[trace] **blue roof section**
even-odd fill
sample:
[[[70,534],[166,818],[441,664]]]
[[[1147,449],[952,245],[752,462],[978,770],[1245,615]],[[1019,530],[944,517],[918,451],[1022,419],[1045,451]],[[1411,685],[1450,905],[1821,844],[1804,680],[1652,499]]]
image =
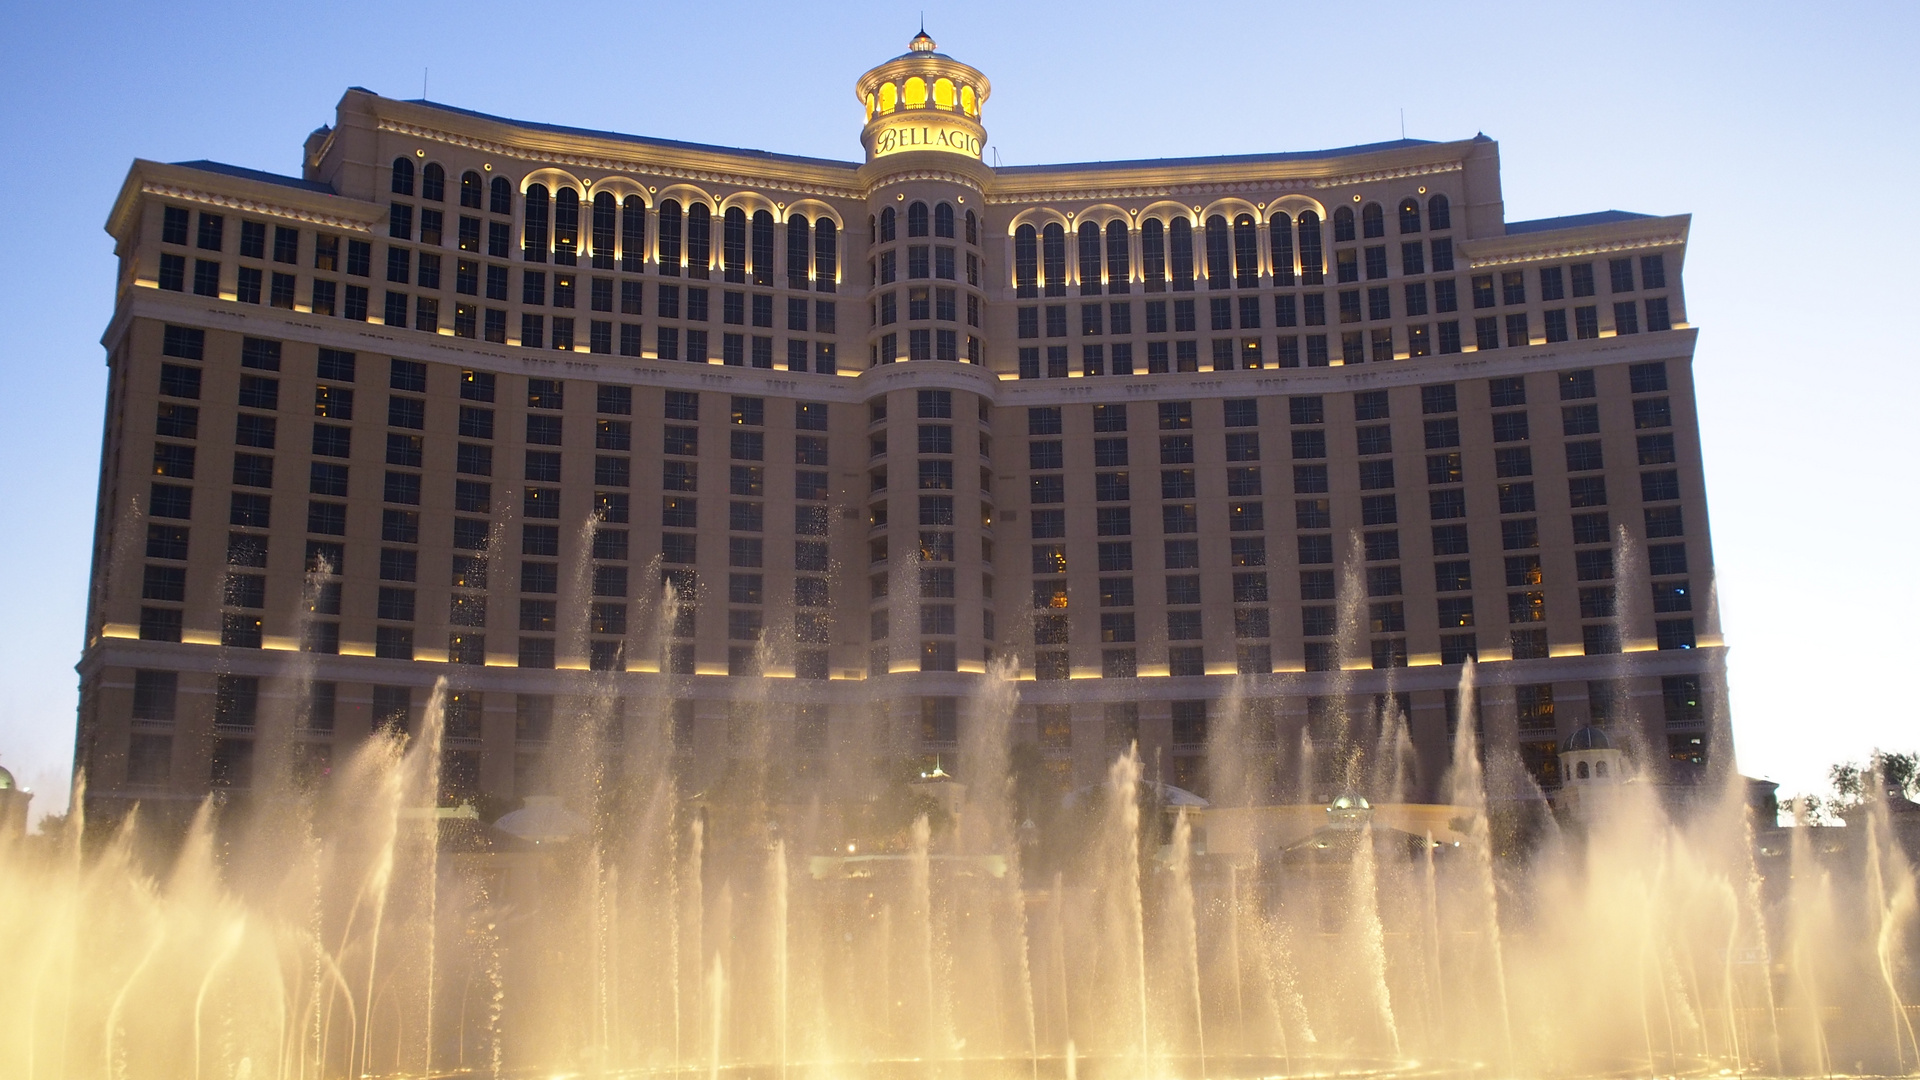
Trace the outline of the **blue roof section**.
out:
[[[1063,171],[1136,169],[1140,168],[1247,163],[1288,162],[1345,156],[1439,144],[1431,140],[1401,139],[1391,141],[1324,150],[1199,157],[1119,160],[1113,161],[1006,166],[995,169],[998,175],[1014,175]]]
[[[728,147],[639,136],[623,133],[580,128],[512,119],[419,99],[410,99],[405,103],[423,106],[459,115],[497,122],[527,129],[565,135],[608,139],[637,145],[749,156],[766,160],[791,162],[854,171],[860,167],[858,163],[845,161],[775,153],[756,149]]]
[[[318,193],[332,195],[335,191],[328,185],[316,182],[208,160],[198,160],[172,163],[176,166],[210,172],[232,177],[277,185]]]
[[[1512,235],[1566,229],[1628,221],[1651,219],[1654,215],[1615,210],[1505,223],[1505,234]]]

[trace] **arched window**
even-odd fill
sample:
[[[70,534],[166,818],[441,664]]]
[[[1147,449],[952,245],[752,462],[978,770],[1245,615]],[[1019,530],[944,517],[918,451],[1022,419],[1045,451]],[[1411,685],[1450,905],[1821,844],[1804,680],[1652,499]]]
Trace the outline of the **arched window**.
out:
[[[1223,216],[1213,215],[1205,223],[1205,235],[1207,274],[1210,289],[1226,289],[1232,285],[1231,248],[1227,223]]]
[[[579,195],[573,188],[561,188],[554,195],[554,235],[555,263],[562,265],[575,265],[578,245],[579,215]]]
[[[1349,242],[1356,240],[1355,221],[1352,209],[1347,206],[1339,206],[1332,215],[1333,239],[1334,243]]]
[[[1063,226],[1056,222],[1047,224],[1042,231],[1043,291],[1048,297],[1066,296],[1066,249],[1065,232]]]
[[[1036,231],[1031,224],[1023,224],[1016,231],[1014,241],[1015,280],[1017,297],[1030,298],[1038,296],[1038,247]]]
[[[822,218],[816,221],[814,250],[815,254],[814,277],[816,291],[830,293],[837,292],[837,227],[831,219]]]
[[[1303,211],[1298,218],[1298,244],[1302,283],[1308,285],[1322,284],[1324,280],[1324,264],[1321,225],[1318,215],[1312,211]]]
[[[1576,764],[1575,775],[1576,779],[1583,780],[1589,779],[1589,764],[1583,761]]]
[[[1421,232],[1421,211],[1418,201],[1410,197],[1402,202],[1399,207],[1399,231],[1402,235]]]
[[[954,85],[949,79],[941,78],[934,83],[933,90],[933,100],[936,107],[948,111],[953,110],[955,99],[955,92]]]
[[[751,252],[753,285],[772,286],[774,277],[775,259],[774,219],[770,211],[759,209],[753,215],[751,221]]]
[[[1160,220],[1151,218],[1142,225],[1142,268],[1145,293],[1157,293],[1166,291],[1166,261],[1164,227]]]
[[[617,224],[617,204],[612,192],[602,191],[594,196],[591,229],[591,265],[597,269],[613,269],[615,262],[615,239]]]
[[[483,205],[484,183],[479,173],[472,171],[467,171],[461,176],[460,205],[464,208],[480,209]]]
[[[934,233],[936,237],[951,238],[955,236],[953,208],[950,204],[943,202],[936,205],[934,209]]]
[[[902,100],[903,105],[908,108],[922,108],[926,105],[928,93],[926,83],[922,78],[915,76],[908,79],[903,87]]]
[[[879,107],[882,114],[890,114],[897,108],[899,93],[897,85],[889,82],[880,86]]]
[[[438,163],[429,163],[423,168],[421,176],[421,197],[425,200],[439,202],[445,201],[445,176],[443,168]]]
[[[1193,291],[1195,263],[1191,224],[1185,217],[1178,217],[1171,220],[1169,228],[1170,268],[1174,291]]]
[[[969,115],[977,115],[978,105],[977,99],[974,89],[969,85],[964,85],[961,90],[960,99],[963,111]]]
[[[1078,264],[1081,295],[1099,295],[1101,291],[1101,232],[1098,223],[1085,220],[1078,228]]]
[[[1429,225],[1432,231],[1442,231],[1450,228],[1450,204],[1448,198],[1443,194],[1436,193],[1428,200],[1428,209]]]
[[[694,204],[688,207],[686,233],[687,271],[689,278],[706,279],[710,277],[711,257],[711,213],[707,205],[703,202]]]
[[[621,269],[630,272],[643,272],[646,255],[646,209],[639,195],[629,195],[622,202]]]
[[[735,283],[746,283],[747,236],[747,220],[744,211],[737,206],[725,210],[723,222],[722,259],[724,281]]]
[[[550,206],[548,192],[544,185],[534,184],[526,191],[523,230],[523,257],[525,261],[544,263],[548,261],[549,238],[548,233]]]
[[[808,288],[808,273],[811,261],[811,246],[810,221],[805,215],[791,214],[787,222],[787,244],[786,267],[789,289],[803,289]]]
[[[658,261],[661,274],[679,277],[682,273],[682,251],[683,225],[681,205],[675,200],[669,199],[662,202],[659,209],[658,232]]]
[[[495,177],[491,184],[490,212],[497,215],[507,216],[512,214],[512,187],[509,181],[504,177]]]
[[[1292,222],[1290,216],[1282,213],[1275,216],[1270,222],[1270,242],[1274,281],[1276,286],[1292,286],[1295,282],[1292,229]]]
[[[1370,202],[1363,207],[1361,216],[1362,222],[1362,238],[1378,238],[1384,236],[1384,218],[1381,206],[1377,203]]]
[[[1236,217],[1233,225],[1235,256],[1235,286],[1242,288],[1257,288],[1259,283],[1259,269],[1257,231],[1251,215],[1242,214]]]
[[[414,167],[410,158],[400,157],[394,160],[392,167],[391,191],[395,194],[410,196],[414,195]]]
[[[1598,761],[1594,763],[1594,774],[1596,778],[1607,778],[1608,774],[1608,764],[1604,761]]]
[[[1123,295],[1129,292],[1131,268],[1130,252],[1127,226],[1125,222],[1117,219],[1109,222],[1106,228],[1107,254],[1106,279],[1107,292],[1114,295]]]
[[[966,242],[970,245],[977,246],[979,242],[978,237],[977,220],[973,211],[969,210],[965,215],[965,224]]]
[[[892,242],[896,237],[896,216],[893,207],[884,207],[879,217],[879,242],[883,243]]]
[[[929,229],[929,212],[926,203],[916,201],[909,205],[907,211],[907,234],[910,238],[927,236]]]

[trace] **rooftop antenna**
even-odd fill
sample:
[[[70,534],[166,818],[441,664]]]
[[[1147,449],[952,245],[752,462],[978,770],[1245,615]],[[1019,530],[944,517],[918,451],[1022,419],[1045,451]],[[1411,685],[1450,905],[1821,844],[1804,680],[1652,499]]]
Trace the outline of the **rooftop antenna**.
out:
[[[1405,110],[1403,106],[1400,109],[1400,117],[1401,139],[1406,140]]]
[[[422,101],[428,100],[428,94],[427,90],[429,69],[423,66],[423,76]]]

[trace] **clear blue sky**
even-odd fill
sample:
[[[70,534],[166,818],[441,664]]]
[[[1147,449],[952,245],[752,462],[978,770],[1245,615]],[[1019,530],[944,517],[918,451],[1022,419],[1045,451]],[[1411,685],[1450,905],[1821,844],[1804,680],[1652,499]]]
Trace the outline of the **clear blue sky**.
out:
[[[1913,445],[1920,372],[1910,214],[1917,161],[1915,46],[1920,6],[1911,3],[1735,4],[1352,3],[1335,5],[933,3],[925,7],[926,27],[946,51],[985,70],[995,86],[984,116],[1002,164],[1318,149],[1399,137],[1446,139],[1484,132],[1501,142],[1507,215],[1513,220],[1607,209],[1694,214],[1686,278],[1689,319],[1701,329],[1696,373],[1741,767],[1797,791],[1821,788],[1827,762],[1920,743],[1907,626],[1920,608]],[[0,191],[15,240],[0,265],[6,384],[0,420],[0,761],[42,792],[36,810],[62,803],[71,748],[105,377],[99,338],[111,313],[115,261],[102,225],[131,159],[211,159],[297,175],[302,141],[352,84],[394,97],[419,97],[424,67],[433,101],[529,120],[852,160],[859,154],[855,76],[904,48],[921,8],[889,5],[381,4],[22,5],[9,8],[0,129]]]

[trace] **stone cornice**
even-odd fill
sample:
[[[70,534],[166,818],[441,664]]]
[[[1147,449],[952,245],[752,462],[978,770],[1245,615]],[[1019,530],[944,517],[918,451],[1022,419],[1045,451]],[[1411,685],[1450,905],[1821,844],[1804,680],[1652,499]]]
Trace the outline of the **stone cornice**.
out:
[[[771,168],[749,169],[747,161],[719,153],[660,146],[657,159],[648,161],[631,154],[615,153],[618,142],[577,136],[556,137],[527,132],[524,138],[487,138],[382,115],[377,120],[378,130],[545,165],[554,165],[632,175],[650,175],[666,183],[691,181],[752,189],[778,189],[821,198],[862,199],[865,193],[853,185],[829,184],[822,179],[783,174]]]
[[[361,233],[370,232],[385,213],[385,208],[325,192],[313,191],[182,165],[173,165],[135,159],[107,221],[106,230],[124,244],[140,197],[150,195],[311,224],[324,228]]]
[[[1323,175],[1266,176],[1310,163],[1281,162],[1242,164],[1225,159],[1215,163],[1196,163],[1183,167],[1149,166],[1125,172],[1140,179],[1131,185],[1112,175],[1091,171],[1063,171],[1043,183],[1017,188],[1010,186],[1017,178],[1009,177],[985,197],[990,205],[1203,196],[1217,194],[1261,195],[1328,189],[1387,180],[1460,172],[1465,166],[1458,154],[1445,160],[1410,163],[1367,170],[1331,172]],[[1188,182],[1178,179],[1202,168],[1222,177],[1218,180]],[[1332,164],[1349,164],[1348,159],[1335,158]]]
[[[342,231],[372,232],[372,221],[310,211],[278,203],[218,192],[199,187],[149,181],[142,184],[141,193],[239,210],[243,212],[294,220]]]
[[[1642,249],[1685,245],[1691,215],[1675,215],[1667,217],[1638,219],[1548,231],[1471,239],[1462,243],[1462,252],[1472,268],[1486,268]]]

